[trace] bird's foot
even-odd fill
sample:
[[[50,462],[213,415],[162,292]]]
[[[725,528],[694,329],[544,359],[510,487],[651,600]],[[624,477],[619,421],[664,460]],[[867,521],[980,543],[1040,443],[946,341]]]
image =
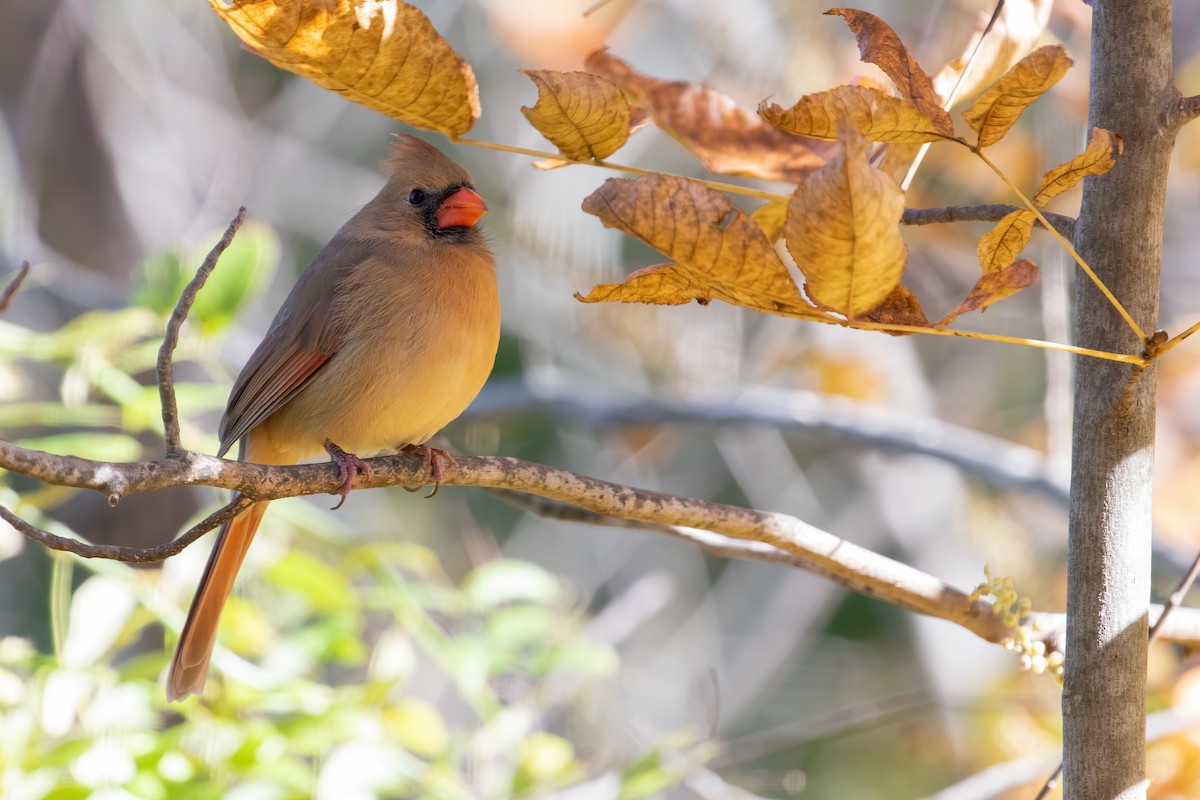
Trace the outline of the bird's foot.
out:
[[[413,453],[422,455],[424,468],[429,471],[434,485],[432,490],[429,494],[425,495],[426,499],[431,498],[439,492],[443,476],[443,466],[439,459],[448,465],[455,463],[453,457],[444,449],[430,447],[426,445],[418,445],[410,444],[400,448],[401,452]],[[413,492],[418,490],[421,486],[402,486],[406,491]]]
[[[357,473],[369,477],[371,473],[368,463],[355,454],[347,452],[331,441],[326,440],[325,447],[333,462],[337,463],[339,470],[339,475],[342,481],[338,492],[340,500],[331,510],[337,510],[343,505],[352,487],[353,479]]]

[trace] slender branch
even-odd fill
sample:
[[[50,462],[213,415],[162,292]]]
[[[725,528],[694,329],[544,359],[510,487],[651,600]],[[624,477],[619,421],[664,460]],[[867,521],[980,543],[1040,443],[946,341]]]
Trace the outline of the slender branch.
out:
[[[29,262],[25,261],[22,265],[15,276],[8,284],[0,295],[0,313],[6,311],[13,297],[16,293],[29,272],[30,268]]]
[[[1182,97],[1177,104],[1168,114],[1168,127],[1176,131],[1200,116],[1200,95]]]
[[[1198,553],[1191,567],[1181,580],[1176,589],[1169,597],[1160,616],[1150,629],[1148,642],[1153,643],[1158,637],[1167,620],[1181,605],[1184,598],[1200,574],[1200,553]]]
[[[967,221],[997,221],[1024,207],[1007,204],[984,204],[980,205],[954,206],[929,208],[906,208],[901,219],[901,224],[912,225],[921,225]],[[1072,217],[1060,214],[1044,212],[1045,219],[1065,238],[1072,238],[1075,221]],[[1037,223],[1039,227],[1045,227],[1039,219]]]
[[[253,501],[243,497],[238,497],[198,523],[177,539],[157,546],[146,548],[91,544],[51,533],[33,526],[4,506],[0,505],[0,517],[26,537],[51,549],[71,553],[84,558],[98,558],[122,561],[128,563],[154,563],[176,555],[205,534],[241,513]]]
[[[998,0],[989,20],[975,44],[949,95],[942,104],[942,108],[949,112],[955,103],[965,81],[975,64],[983,44],[993,29],[1005,5],[1005,0]],[[932,143],[927,142],[922,145],[900,184],[902,191],[907,192],[915,178],[916,173],[924,159]]]
[[[211,249],[200,268],[184,290],[169,319],[157,363],[157,379],[163,418],[165,451],[168,456],[177,456],[184,452],[181,442],[178,412],[173,383],[173,354],[178,342],[180,330],[198,293],[211,273],[220,256],[229,245],[245,218],[246,209],[241,207],[218,242]]]

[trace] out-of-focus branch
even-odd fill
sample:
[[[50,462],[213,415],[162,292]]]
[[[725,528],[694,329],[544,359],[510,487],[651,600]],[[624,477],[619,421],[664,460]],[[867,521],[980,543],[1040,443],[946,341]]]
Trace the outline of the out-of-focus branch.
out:
[[[8,284],[0,295],[0,313],[6,311],[13,297],[16,293],[29,272],[30,266],[26,260],[22,265],[15,276]]]
[[[972,221],[998,221],[1012,212],[1024,210],[1024,207],[1006,204],[983,204],[979,205],[951,206],[928,208],[906,208],[901,219],[901,224],[920,225]],[[1042,212],[1045,217],[1062,236],[1068,239],[1073,237],[1075,219],[1069,216],[1047,212]],[[1043,227],[1039,219],[1035,224],[1039,227]]]
[[[592,394],[561,388],[543,389],[518,380],[490,384],[463,416],[469,420],[516,413],[552,414],[600,425],[683,423],[768,426],[786,434],[800,432],[892,451],[928,455],[951,464],[993,486],[1034,491],[1065,507],[1069,489],[1045,470],[1045,456],[1036,450],[935,419],[904,416],[885,409],[807,391],[758,388],[726,401],[703,401],[648,399],[630,402],[601,399]]]
[[[184,290],[169,319],[158,357],[156,370],[164,429],[164,444],[167,457],[180,455],[183,451],[181,440],[178,413],[173,383],[173,355],[178,342],[180,330],[198,294],[214,268],[220,256],[230,244],[245,218],[246,208],[241,207],[218,242],[213,247],[196,273]]]

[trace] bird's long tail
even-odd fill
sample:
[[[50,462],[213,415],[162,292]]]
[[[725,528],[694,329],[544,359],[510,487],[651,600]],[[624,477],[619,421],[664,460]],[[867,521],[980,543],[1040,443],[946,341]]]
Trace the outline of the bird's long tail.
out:
[[[201,692],[204,688],[221,613],[251,542],[269,503],[257,501],[235,518],[225,523],[219,534],[193,600],[173,658],[167,680],[168,700],[176,701]]]

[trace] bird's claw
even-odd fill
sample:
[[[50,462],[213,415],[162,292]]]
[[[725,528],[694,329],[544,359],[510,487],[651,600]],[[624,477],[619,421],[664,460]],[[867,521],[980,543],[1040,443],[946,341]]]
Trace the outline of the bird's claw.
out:
[[[430,447],[426,445],[414,445],[410,444],[399,449],[403,452],[414,453],[420,453],[423,458],[424,468],[429,471],[434,485],[432,491],[424,497],[428,499],[436,495],[440,489],[443,477],[443,467],[439,460],[443,460],[447,464],[453,464],[454,458],[444,449]],[[414,492],[422,487],[418,486],[402,486],[407,492]]]
[[[330,441],[326,441],[325,448],[332,460],[338,465],[341,484],[337,493],[340,495],[340,501],[330,510],[337,510],[343,505],[352,487],[354,476],[360,474],[369,477],[371,473],[368,463],[355,454],[349,453]]]

